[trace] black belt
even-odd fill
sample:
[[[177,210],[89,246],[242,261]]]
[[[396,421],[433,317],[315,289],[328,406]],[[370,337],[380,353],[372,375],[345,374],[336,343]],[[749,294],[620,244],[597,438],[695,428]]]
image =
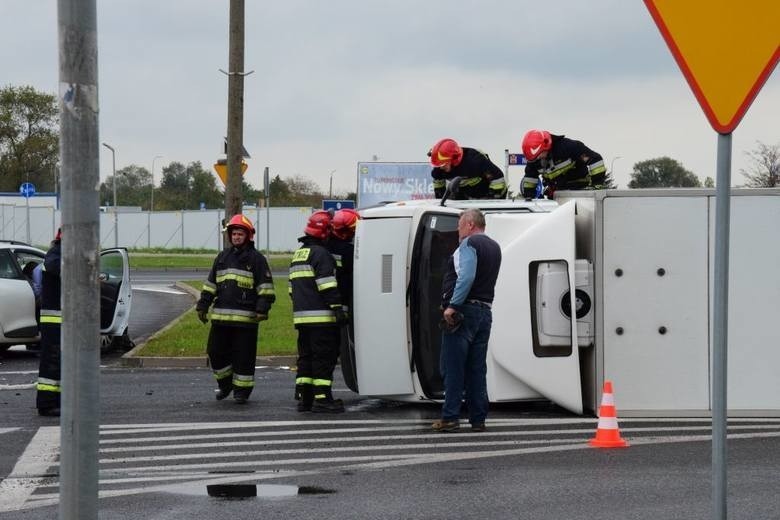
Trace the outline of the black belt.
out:
[[[489,309],[492,308],[492,304],[488,302],[485,302],[480,300],[472,299],[468,299],[470,300],[466,300],[466,303],[474,304],[486,307]]]

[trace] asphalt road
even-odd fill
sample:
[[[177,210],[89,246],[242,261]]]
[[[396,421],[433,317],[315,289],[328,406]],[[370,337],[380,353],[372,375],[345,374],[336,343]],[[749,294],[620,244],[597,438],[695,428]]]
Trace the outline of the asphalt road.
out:
[[[596,419],[575,417],[543,403],[492,406],[486,433],[432,433],[428,426],[438,413],[437,404],[403,404],[357,396],[346,389],[337,377],[336,394],[345,400],[347,412],[336,416],[297,412],[292,397],[294,374],[286,367],[259,367],[256,375],[257,387],[248,405],[213,400],[213,381],[207,369],[128,369],[104,367],[101,374],[99,519],[326,518],[374,519],[527,518],[549,520],[572,519],[711,519],[709,421],[700,419],[621,419],[621,434],[631,445],[627,449],[591,449],[586,443],[595,433]],[[2,391],[0,481],[0,519],[48,519],[57,517],[58,433],[57,419],[39,418],[33,413],[33,390]],[[780,420],[730,420],[729,461],[729,519],[778,519],[780,500],[776,492],[780,471]],[[207,486],[228,485],[231,492],[251,491],[259,496],[240,499],[209,496]],[[3,379],[25,378],[4,368]]]
[[[707,519],[712,518],[710,423],[704,419],[619,419],[621,434],[631,444],[627,449],[591,449],[586,442],[595,435],[596,419],[572,415],[545,402],[491,406],[487,432],[432,433],[429,426],[440,410],[435,403],[400,403],[359,396],[346,389],[337,371],[335,393],[346,402],[347,413],[332,416],[297,412],[292,395],[295,374],[285,366],[257,367],[257,387],[248,405],[213,400],[213,378],[207,369],[136,369],[119,367],[115,357],[104,357],[100,377],[99,518],[140,520],[236,518],[441,519]],[[13,351],[0,362],[0,519],[49,519],[58,517],[59,420],[35,415],[33,383],[37,374],[36,357],[24,351]],[[730,420],[728,448],[728,519],[780,519],[780,418]],[[186,309],[193,300],[164,290],[168,282],[134,277],[132,333],[136,340],[154,328],[157,314],[176,304]],[[230,493],[258,495],[244,498],[209,496],[209,485]]]

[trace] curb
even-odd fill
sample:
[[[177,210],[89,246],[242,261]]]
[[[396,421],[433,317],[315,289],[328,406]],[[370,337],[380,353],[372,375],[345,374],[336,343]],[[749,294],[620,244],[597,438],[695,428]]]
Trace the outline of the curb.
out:
[[[209,368],[208,358],[204,356],[200,357],[149,357],[139,356],[127,358],[123,356],[121,366],[132,368]],[[256,366],[293,367],[296,365],[296,356],[260,356],[256,358]]]

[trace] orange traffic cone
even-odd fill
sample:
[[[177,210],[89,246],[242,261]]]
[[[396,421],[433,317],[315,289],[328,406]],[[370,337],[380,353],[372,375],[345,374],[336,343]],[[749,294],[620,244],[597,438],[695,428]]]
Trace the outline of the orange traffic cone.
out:
[[[611,381],[605,381],[603,391],[601,405],[599,411],[599,419],[595,437],[589,441],[590,446],[601,448],[610,448],[627,447],[628,443],[620,437]]]

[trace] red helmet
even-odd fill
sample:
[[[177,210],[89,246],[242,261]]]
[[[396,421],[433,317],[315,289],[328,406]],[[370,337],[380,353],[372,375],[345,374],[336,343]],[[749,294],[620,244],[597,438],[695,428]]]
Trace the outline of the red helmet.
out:
[[[437,142],[430,151],[429,154],[431,164],[435,167],[440,167],[446,164],[451,164],[455,166],[459,165],[463,156],[463,151],[459,144],[454,139],[446,138]]]
[[[311,214],[307,222],[304,232],[307,235],[323,240],[328,237],[330,230],[331,217],[328,211],[322,210],[318,210]]]
[[[349,208],[347,208],[336,211],[332,220],[332,234],[337,238],[344,240],[349,240],[354,236],[357,223],[360,217],[357,211]]]
[[[537,159],[542,152],[551,150],[552,141],[551,134],[547,131],[533,129],[535,130],[529,130],[525,135],[522,142],[522,151],[528,161],[533,161]]]
[[[253,239],[255,232],[255,230],[249,218],[241,214],[235,214],[230,220],[226,228],[229,234],[232,227],[239,227],[243,229],[247,232],[249,241]]]

